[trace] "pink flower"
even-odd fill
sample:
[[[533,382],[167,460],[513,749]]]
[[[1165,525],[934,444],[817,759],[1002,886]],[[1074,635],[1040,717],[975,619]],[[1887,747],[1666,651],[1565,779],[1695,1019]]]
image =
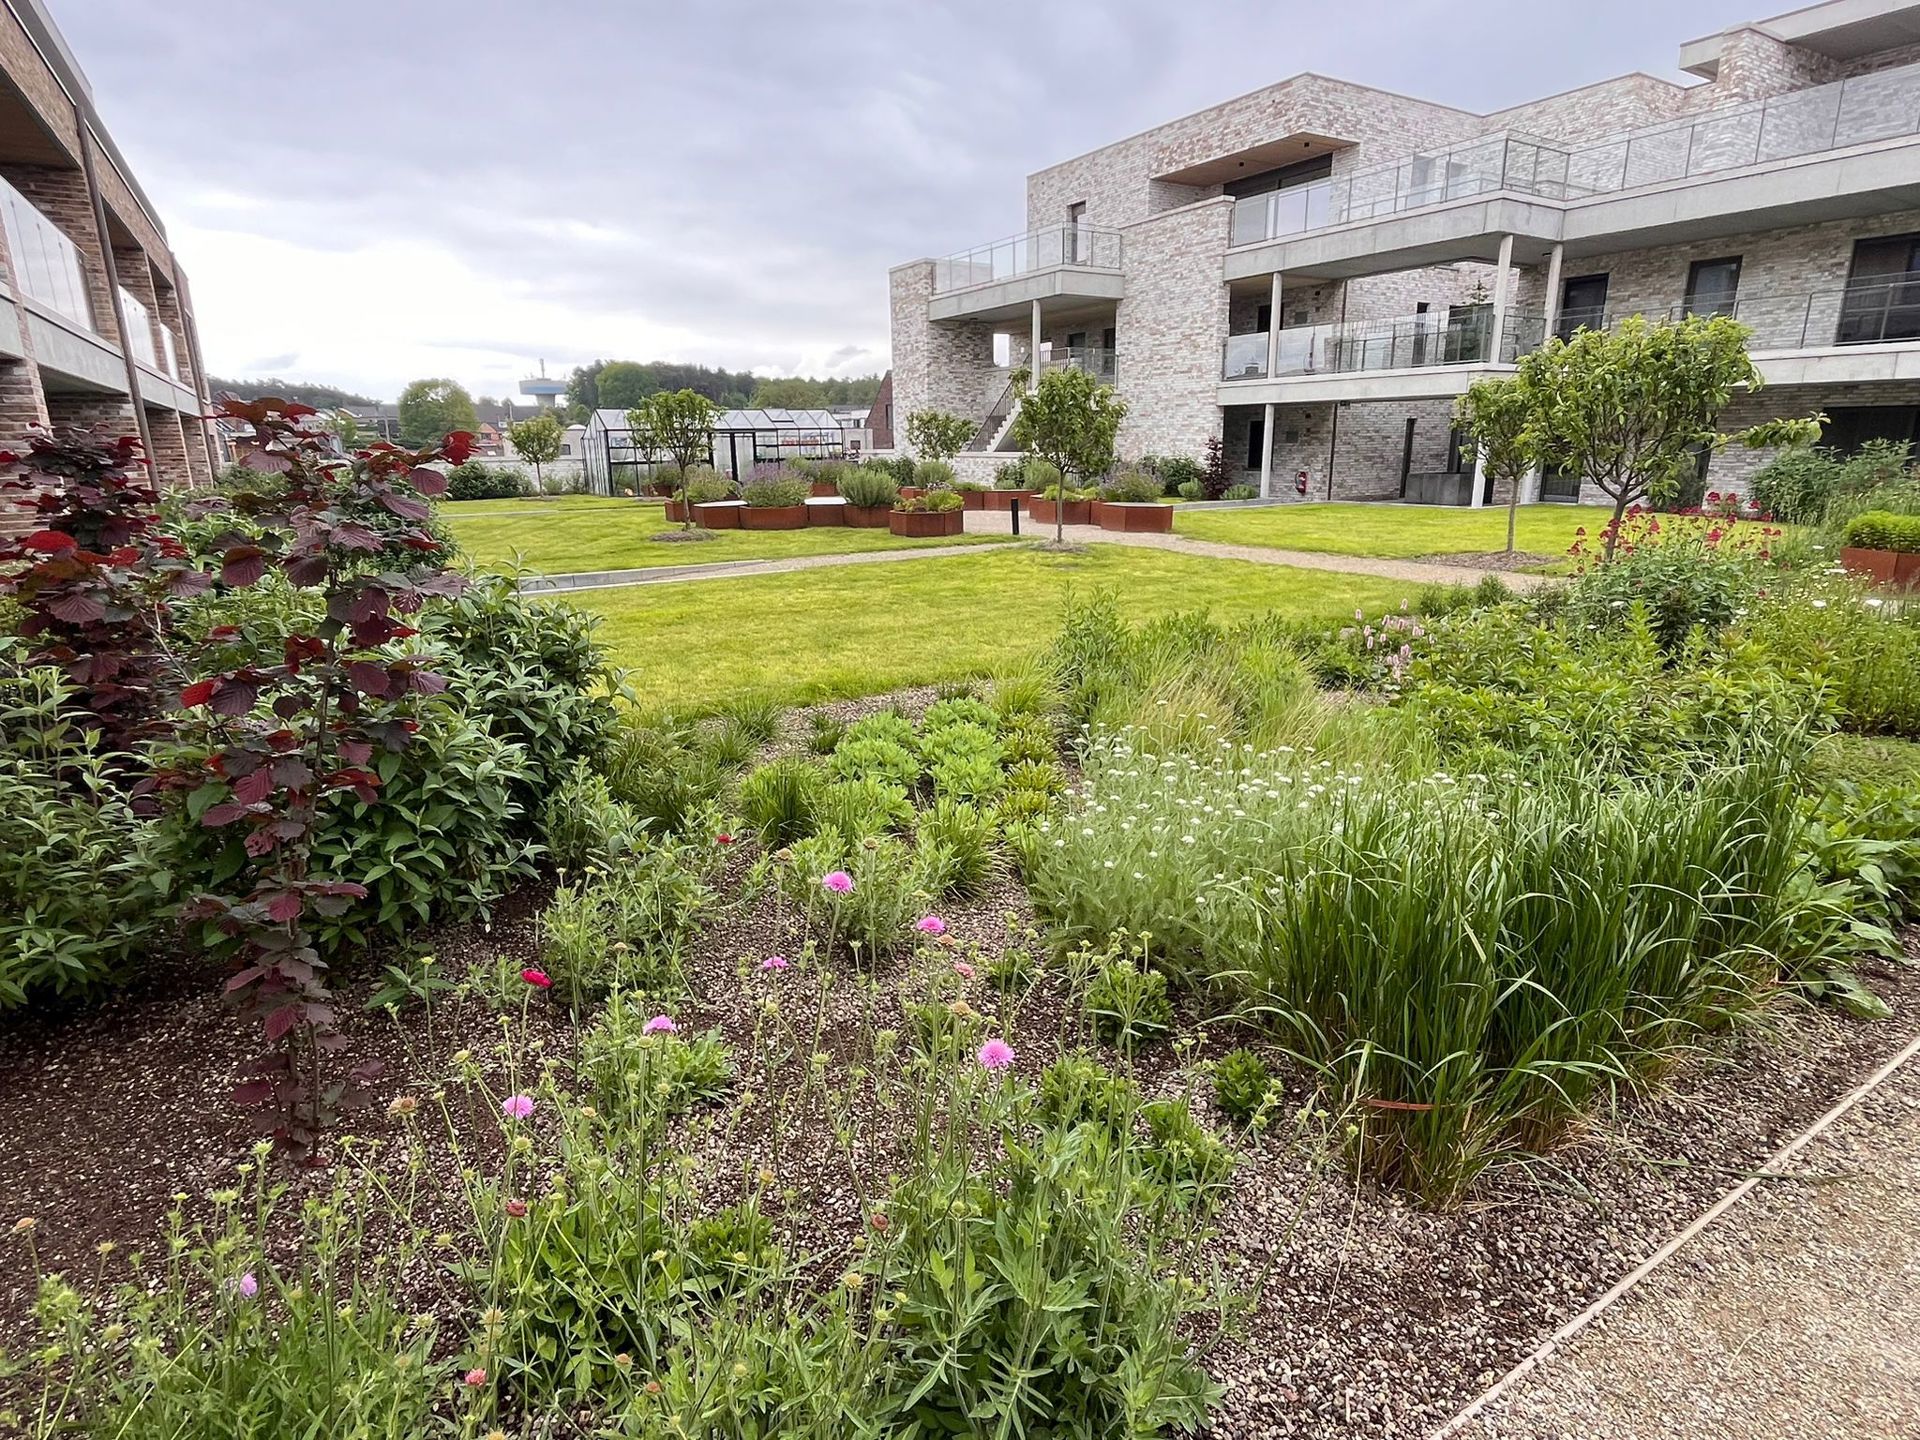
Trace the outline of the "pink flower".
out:
[[[652,1016],[643,1026],[643,1034],[665,1033],[670,1034],[677,1032],[678,1026],[672,1018],[664,1014]]]
[[[836,895],[846,895],[854,889],[853,878],[845,871],[835,870],[823,877],[822,884],[824,889]]]
[[[470,1388],[478,1388],[485,1385],[487,1381],[487,1373],[485,1369],[477,1367],[466,1372],[463,1382]]]
[[[915,928],[919,933],[936,937],[944,935],[948,927],[944,919],[936,914],[928,914],[916,922]]]
[[[258,1293],[259,1287],[257,1279],[253,1272],[249,1271],[241,1275],[237,1280],[230,1282],[230,1288],[241,1297],[247,1299],[253,1299]]]
[[[963,961],[955,961],[952,966],[953,971],[963,978],[971,980],[975,977],[975,968],[970,964]]]
[[[535,1108],[535,1102],[523,1093],[508,1097],[502,1104],[502,1111],[509,1119],[524,1120],[532,1114]]]
[[[789,960],[782,955],[772,955],[762,961],[759,968],[764,971],[782,971],[789,968]]]
[[[504,1208],[508,1216],[512,1218],[524,1218],[529,1212],[529,1207],[526,1201],[518,1199],[507,1200]]]
[[[522,970],[521,979],[529,985],[539,989],[550,989],[553,983],[547,973],[537,968],[530,967]]]
[[[979,1049],[977,1059],[982,1067],[991,1071],[997,1071],[1011,1066],[1015,1059],[1015,1053],[1012,1047],[1002,1039],[994,1038],[986,1041]]]

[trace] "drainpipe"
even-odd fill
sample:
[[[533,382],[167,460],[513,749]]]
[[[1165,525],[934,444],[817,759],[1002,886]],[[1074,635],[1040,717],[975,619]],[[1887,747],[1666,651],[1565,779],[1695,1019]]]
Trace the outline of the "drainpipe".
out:
[[[102,194],[98,184],[93,155],[92,133],[86,113],[76,100],[74,110],[84,178],[94,215],[130,399],[150,481],[157,491],[159,479],[151,434],[140,393],[137,371],[128,341],[128,331],[120,295],[119,276]]]

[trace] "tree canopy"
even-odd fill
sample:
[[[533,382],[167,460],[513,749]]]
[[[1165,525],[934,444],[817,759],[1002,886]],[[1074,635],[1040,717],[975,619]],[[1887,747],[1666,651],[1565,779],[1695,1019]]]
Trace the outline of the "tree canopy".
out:
[[[1068,480],[1076,477],[1083,482],[1107,473],[1114,465],[1117,430],[1127,411],[1127,404],[1086,370],[1072,367],[1044,371],[1034,389],[1021,395],[1012,430],[1013,442],[1026,452],[1051,462],[1062,474],[1062,501]],[[1063,539],[1064,504],[1056,505],[1056,541]],[[1026,372],[1015,373],[1015,384],[1024,384]]]
[[[1475,382],[1455,405],[1455,420],[1461,430],[1475,441],[1482,454],[1486,475],[1509,484],[1507,551],[1511,555],[1515,549],[1518,502],[1525,480],[1537,463],[1538,433],[1533,424],[1533,408],[1526,390],[1505,380],[1483,380]]]
[[[712,433],[718,409],[711,400],[689,388],[673,392],[657,392],[644,398],[626,414],[637,450],[649,456],[663,454],[670,458],[677,472],[683,523],[690,528],[692,516],[688,487],[691,468],[711,455]]]
[[[925,459],[941,462],[947,462],[964,447],[976,429],[976,422],[963,417],[936,410],[922,410],[909,415],[906,424],[906,435],[915,452]]]
[[[690,389],[725,409],[751,405],[776,408],[814,408],[830,405],[871,403],[883,378],[878,375],[848,378],[758,377],[749,371],[735,371],[680,362],[644,362],[599,360],[574,368],[568,380],[567,398],[570,416],[581,421],[594,409],[630,409],[649,394]]]
[[[453,379],[440,377],[415,380],[402,390],[398,403],[399,427],[403,441],[417,446],[437,443],[450,433],[458,431],[474,432],[478,424],[474,403],[469,393]]]
[[[521,459],[535,466],[536,482],[544,490],[542,466],[558,458],[563,445],[564,430],[556,416],[543,412],[527,419],[515,422],[508,429],[509,442]]]
[[[209,393],[216,397],[229,393],[240,400],[253,400],[273,396],[322,410],[334,410],[344,407],[363,408],[377,406],[380,402],[374,398],[328,384],[270,377],[262,379],[232,379],[208,376]]]

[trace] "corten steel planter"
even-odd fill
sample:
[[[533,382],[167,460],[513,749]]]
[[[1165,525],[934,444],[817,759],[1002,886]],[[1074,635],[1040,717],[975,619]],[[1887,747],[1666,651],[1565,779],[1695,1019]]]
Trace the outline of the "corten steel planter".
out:
[[[669,499],[664,506],[664,515],[666,520],[678,523],[684,523],[688,518],[685,506],[678,499]]]
[[[1172,533],[1173,507],[1152,502],[1118,502],[1100,501],[1093,504],[1093,520],[1101,529],[1117,532],[1142,533]]]
[[[932,538],[962,534],[964,525],[964,510],[941,512],[913,512],[891,511],[889,515],[889,527],[892,534],[907,538]]]
[[[784,530],[805,528],[809,522],[809,508],[805,503],[792,506],[742,506],[740,516],[741,528],[749,530]]]
[[[983,490],[963,489],[959,491],[963,499],[963,509],[969,511],[978,511],[986,508],[986,497],[989,492]]]
[[[836,494],[831,497],[815,496],[805,506],[808,526],[842,526],[846,523],[845,514],[848,506]]]
[[[1036,497],[1030,504],[1031,519],[1038,524],[1049,525],[1060,523],[1071,525],[1086,525],[1092,523],[1092,502],[1087,500],[1072,500],[1058,502]],[[1064,509],[1064,521],[1056,521],[1056,504],[1061,504]]]
[[[925,493],[922,487],[907,485],[899,487],[898,496],[903,499],[917,498]]]
[[[838,497],[838,489],[836,483],[829,481],[820,481],[816,480],[810,482],[810,493],[813,498]]]
[[[746,508],[742,502],[735,500],[694,504],[693,509],[695,522],[708,529],[735,529],[742,528],[741,512]]]
[[[848,503],[843,508],[844,524],[851,527],[868,528],[889,528],[889,516],[893,513],[889,506],[859,506]]]
[[[1017,502],[1023,510],[1030,509],[1032,500],[1036,492],[1030,489],[1012,490],[995,490],[983,492],[986,509],[992,511],[1010,511]]]
[[[1920,555],[1891,551],[1846,546],[1841,552],[1841,563],[1846,570],[1883,587],[1904,590],[1920,589]]]

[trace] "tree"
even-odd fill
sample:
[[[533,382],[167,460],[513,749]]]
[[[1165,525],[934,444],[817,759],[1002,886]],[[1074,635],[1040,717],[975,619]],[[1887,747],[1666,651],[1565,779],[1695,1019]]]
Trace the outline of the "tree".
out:
[[[1818,438],[1818,419],[1771,421],[1731,436],[1716,429],[1716,419],[1738,390],[1758,391],[1763,379],[1746,352],[1747,328],[1727,316],[1696,316],[1657,326],[1636,315],[1607,330],[1579,329],[1570,340],[1556,339],[1521,360],[1516,376],[1506,382],[1521,389],[1539,462],[1574,472],[1615,502],[1604,553],[1611,559],[1624,511],[1641,500],[1663,501],[1698,462],[1702,450],[1718,448],[1735,439],[1751,447],[1815,443]]]
[[[351,407],[368,408],[377,406],[380,402],[372,397],[322,383],[287,380],[275,377],[257,380],[227,379],[209,376],[208,381],[209,393],[215,397],[230,394],[244,401],[275,396],[323,410]]]
[[[544,493],[542,466],[558,458],[562,448],[564,432],[559,420],[550,413],[542,413],[510,425],[508,433],[509,442],[520,458],[534,466],[536,473],[536,486]]]
[[[764,408],[797,409],[815,408],[823,403],[817,382],[801,377],[775,377],[756,381],[752,393],[752,405]]]
[[[975,422],[953,414],[936,410],[922,410],[909,415],[905,428],[909,443],[922,458],[938,462],[947,462],[964,447],[976,429]]]
[[[1036,388],[1021,395],[1012,430],[1013,441],[1023,450],[1051,462],[1062,473],[1060,501],[1064,501],[1069,478],[1076,477],[1085,482],[1113,468],[1115,437],[1128,406],[1108,386],[1099,383],[1091,373],[1074,367],[1044,371]],[[1056,503],[1056,545],[1064,541],[1064,503]],[[1026,384],[1026,371],[1012,377],[1017,387]]]
[[[653,379],[646,367],[632,361],[614,361],[603,366],[598,374],[597,387],[600,407],[610,409],[631,409],[661,388]]]
[[[684,527],[692,528],[692,513],[688,490],[688,477],[691,467],[711,454],[712,433],[718,410],[711,400],[689,388],[671,392],[659,391],[649,395],[628,411],[627,418],[637,448],[645,454],[666,454],[675,465]]]
[[[414,380],[402,390],[398,403],[398,416],[402,439],[417,447],[438,444],[450,434],[474,432],[479,424],[471,395],[455,381],[444,377]]]
[[[1474,440],[1482,452],[1485,473],[1496,481],[1507,480],[1510,489],[1506,553],[1515,553],[1518,503],[1523,482],[1537,462],[1538,432],[1533,425],[1533,409],[1524,388],[1510,378],[1476,381],[1455,405],[1455,420],[1460,429]]]

